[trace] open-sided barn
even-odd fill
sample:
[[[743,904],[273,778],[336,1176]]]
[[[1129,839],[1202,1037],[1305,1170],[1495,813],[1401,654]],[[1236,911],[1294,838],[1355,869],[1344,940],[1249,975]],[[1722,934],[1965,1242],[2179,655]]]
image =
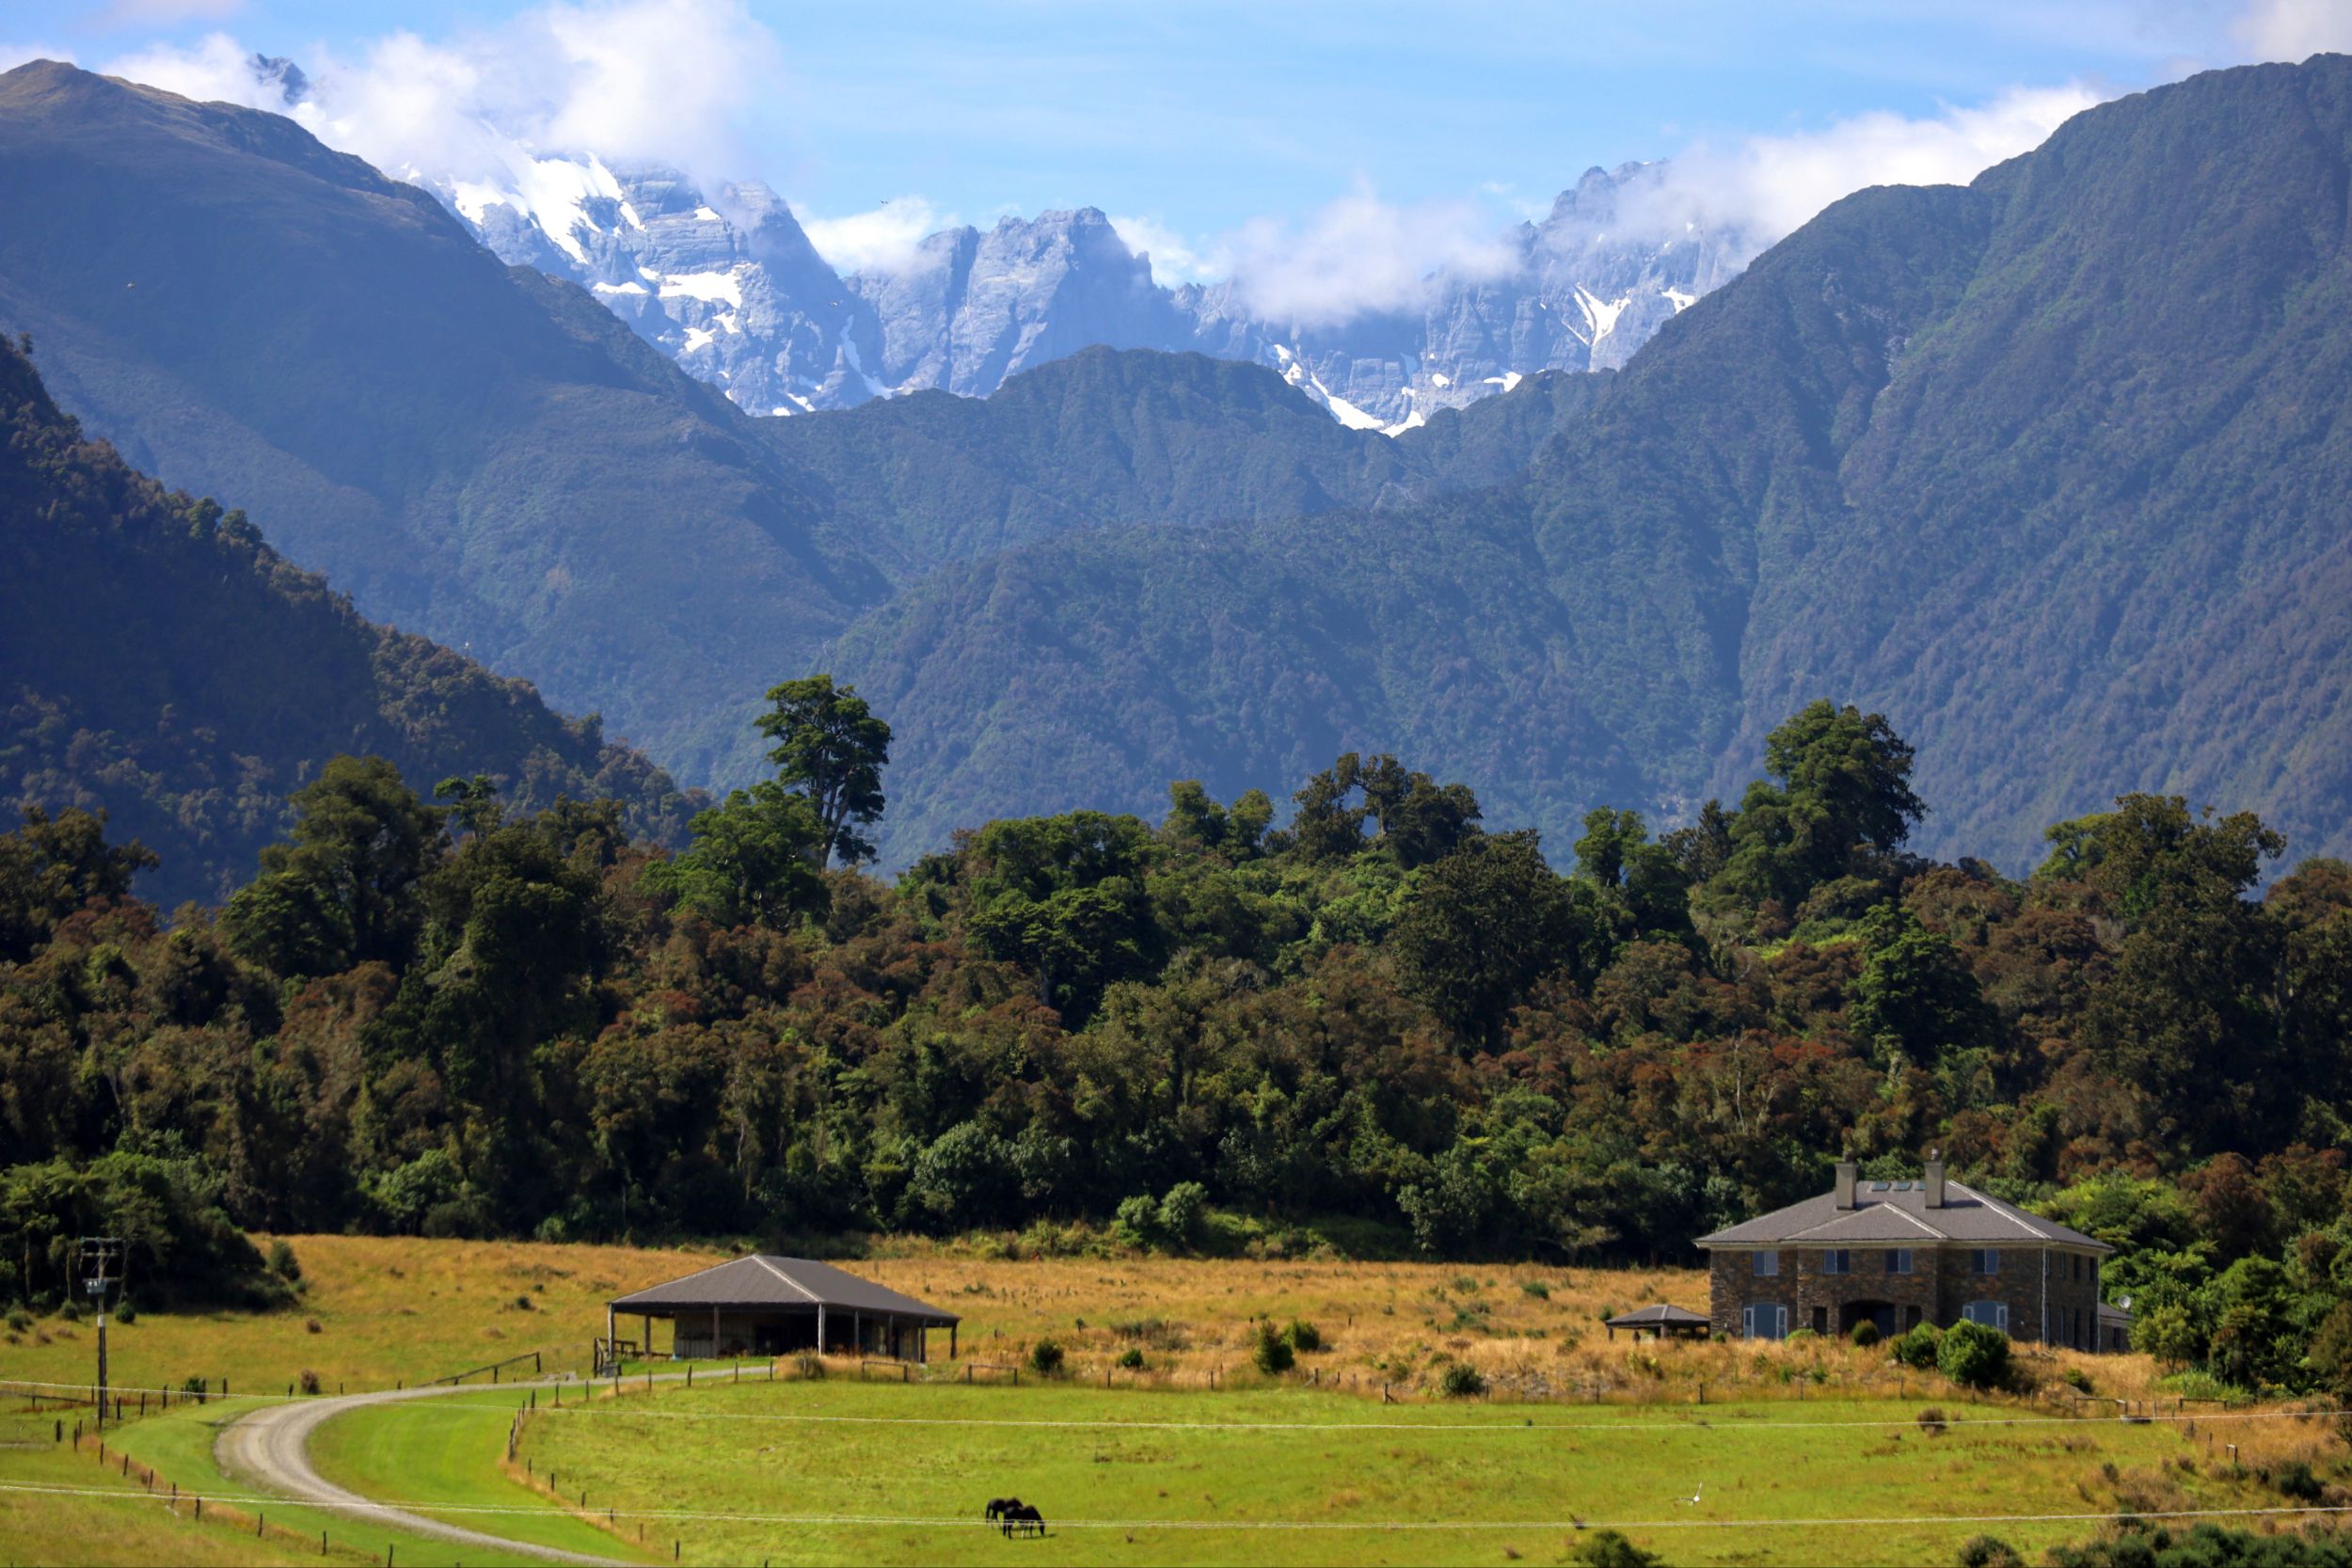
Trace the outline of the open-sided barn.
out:
[[[713,1266],[608,1303],[607,1352],[630,1350],[616,1338],[624,1315],[644,1321],[639,1354],[653,1354],[654,1323],[665,1320],[671,1326],[669,1354],[677,1359],[739,1354],[773,1355],[800,1351],[882,1356],[917,1362],[927,1360],[929,1329],[946,1328],[952,1356],[959,1316],[827,1264],[808,1259],[755,1254]]]

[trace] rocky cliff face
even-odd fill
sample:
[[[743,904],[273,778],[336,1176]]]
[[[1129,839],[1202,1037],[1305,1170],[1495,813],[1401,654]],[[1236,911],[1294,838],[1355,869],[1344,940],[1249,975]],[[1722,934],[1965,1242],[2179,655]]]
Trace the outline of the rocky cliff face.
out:
[[[675,169],[611,169],[596,159],[518,159],[506,185],[427,182],[501,258],[577,280],[683,367],[755,414],[787,415],[930,388],[985,397],[1012,374],[1090,345],[1195,351],[1267,365],[1348,426],[1400,432],[1545,371],[1617,368],[1673,314],[1739,272],[1753,248],[1740,236],[1688,229],[1663,234],[1644,199],[1659,181],[1658,164],[1589,170],[1541,221],[1518,230],[1518,264],[1501,278],[1432,277],[1420,309],[1317,326],[1264,318],[1240,283],[1165,288],[1100,210],[1086,208],[930,235],[904,268],[840,277],[818,255],[782,198],[757,182],[723,186],[707,196]]]

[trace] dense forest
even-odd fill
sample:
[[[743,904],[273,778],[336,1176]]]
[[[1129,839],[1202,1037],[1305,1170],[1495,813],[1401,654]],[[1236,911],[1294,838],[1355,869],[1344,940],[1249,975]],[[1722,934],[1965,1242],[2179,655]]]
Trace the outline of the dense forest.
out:
[[[2049,829],[2047,860],[2026,880],[1912,855],[1914,754],[1881,718],[1816,702],[1772,732],[1766,778],[1661,835],[1630,811],[1595,810],[1571,847],[1485,820],[1475,796],[1383,755],[1343,754],[1279,806],[1257,790],[1225,803],[1181,781],[1161,821],[1088,812],[984,823],[890,882],[865,873],[891,732],[854,692],[822,676],[777,687],[760,726],[775,775],[700,814],[675,854],[634,839],[612,801],[512,809],[485,777],[439,780],[427,796],[382,759],[341,757],[294,796],[294,826],[223,906],[164,916],[130,891],[149,854],[86,812],[30,813],[0,849],[0,1291],[41,1300],[61,1289],[64,1239],[99,1224],[134,1235],[149,1295],[260,1289],[241,1227],[592,1238],[732,1234],[835,1248],[868,1231],[993,1232],[1006,1246],[1308,1249],[1574,1259],[1680,1259],[1708,1228],[1820,1190],[1841,1153],[1895,1176],[1940,1144],[1969,1178],[2115,1242],[2110,1290],[2132,1294],[2155,1348],[2244,1384],[2332,1377],[2308,1351],[2352,1357],[2352,1255],[2343,1149],[2352,1100],[2352,866],[2313,859],[2265,884],[2285,845],[2259,820],[2145,795]]]

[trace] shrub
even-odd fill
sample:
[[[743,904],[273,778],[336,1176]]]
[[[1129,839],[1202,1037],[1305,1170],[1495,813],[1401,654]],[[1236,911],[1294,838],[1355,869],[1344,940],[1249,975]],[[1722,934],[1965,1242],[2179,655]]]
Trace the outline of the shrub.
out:
[[[1031,1346],[1027,1358],[1030,1369],[1041,1376],[1056,1376],[1062,1370],[1066,1353],[1057,1340],[1050,1338],[1041,1338]]]
[[[1190,1245],[1197,1240],[1206,1212],[1207,1188],[1199,1181],[1183,1181],[1172,1186],[1158,1204],[1156,1215],[1159,1230],[1166,1239],[1178,1244]]]
[[[2307,1504],[2315,1504],[2321,1499],[2323,1485],[2307,1462],[2298,1459],[2288,1463],[2271,1475],[2269,1483],[2286,1497]]]
[[[75,1323],[82,1321],[83,1313],[79,1304],[69,1296],[58,1307],[58,1316],[65,1321]]]
[[[24,1307],[11,1307],[8,1312],[6,1320],[8,1327],[12,1331],[21,1333],[30,1329],[33,1321],[29,1312]]]
[[[1521,1281],[1520,1286],[1521,1291],[1528,1295],[1538,1299],[1549,1300],[1550,1293],[1549,1286],[1544,1281],[1532,1279]]]
[[[1302,1354],[1311,1354],[1323,1351],[1326,1342],[1318,1328],[1311,1323],[1295,1319],[1284,1333],[1292,1349]]]
[[[514,1299],[513,1306],[515,1309],[525,1311],[531,1311],[535,1309],[535,1304],[528,1292],[516,1295]]]
[[[1290,1370],[1295,1366],[1295,1354],[1291,1343],[1269,1321],[1260,1323],[1252,1354],[1253,1362],[1260,1371],[1272,1376]]]
[[[1897,1338],[1892,1343],[1892,1358],[1904,1365],[1919,1370],[1933,1370],[1937,1365],[1943,1332],[1931,1323],[1921,1323]]]
[[[1915,1418],[1922,1432],[1931,1436],[1941,1435],[1947,1429],[1947,1423],[1943,1411],[1938,1407],[1929,1407],[1921,1410]]]
[[[812,1352],[803,1352],[794,1356],[794,1368],[796,1375],[804,1380],[821,1380],[828,1374],[821,1357]]]
[[[1581,1568],[1658,1568],[1664,1560],[1655,1554],[1639,1547],[1618,1530],[1604,1528],[1590,1533],[1571,1549],[1567,1560]]]
[[[305,1369],[299,1374],[298,1385],[301,1393],[305,1395],[316,1395],[321,1392],[322,1385],[320,1374],[312,1370]]]
[[[117,1323],[127,1325],[135,1323],[138,1316],[137,1309],[135,1304],[126,1299],[119,1304],[116,1315]]]
[[[305,1321],[305,1329],[307,1333],[314,1335],[320,1334],[324,1331],[319,1321],[313,1317]]]
[[[1486,1390],[1486,1380],[1475,1367],[1466,1362],[1456,1362],[1447,1364],[1440,1376],[1440,1391],[1448,1398],[1465,1398],[1480,1396]]]
[[[1957,1560],[1961,1568],[2024,1568],[2025,1560],[2015,1548],[1998,1538],[1988,1535],[1979,1535],[1970,1538],[1960,1547]]]
[[[2008,1337],[1998,1330],[1979,1323],[1962,1322],[1947,1331],[1938,1352],[1937,1366],[1946,1375],[1963,1386],[1983,1389],[1994,1386],[2006,1376],[2009,1368],[2010,1346]]]
[[[294,1253],[289,1243],[282,1238],[273,1241],[270,1247],[267,1265],[271,1273],[290,1283],[302,1278],[302,1271]]]
[[[1800,1328],[1788,1334],[1783,1342],[1789,1345],[1797,1345],[1814,1342],[1821,1337],[1810,1328]]]
[[[1859,1348],[1869,1348],[1881,1342],[1882,1334],[1874,1322],[1864,1320],[1855,1324],[1851,1335],[1851,1343]]]
[[[1149,1196],[1136,1195],[1121,1200],[1115,1212],[1113,1227],[1115,1237],[1122,1244],[1134,1247],[1147,1247],[1157,1238],[1160,1208]]]
[[[2182,1367],[2201,1357],[2205,1348],[2204,1338],[2188,1311],[2180,1305],[2164,1305],[2146,1311],[2136,1320],[2131,1334],[2132,1348],[2169,1366]]]
[[[1117,1360],[1117,1365],[1122,1369],[1133,1370],[1142,1370],[1146,1364],[1145,1357],[1140,1348],[1131,1345],[1121,1352]]]
[[[208,1380],[202,1376],[191,1375],[185,1379],[181,1386],[181,1391],[187,1394],[201,1397],[208,1393]]]
[[[2065,1384],[2080,1392],[2088,1394],[2094,1391],[2094,1386],[2091,1379],[2084,1370],[2078,1367],[2068,1367],[2060,1376]]]

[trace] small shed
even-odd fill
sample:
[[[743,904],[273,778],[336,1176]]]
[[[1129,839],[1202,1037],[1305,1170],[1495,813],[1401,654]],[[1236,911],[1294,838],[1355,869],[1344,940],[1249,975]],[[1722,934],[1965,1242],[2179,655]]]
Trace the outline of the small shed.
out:
[[[1662,1302],[1644,1307],[1604,1321],[1611,1339],[1618,1329],[1631,1330],[1637,1339],[1645,1332],[1655,1338],[1706,1338],[1709,1334],[1710,1324],[1708,1317]]]
[[[2126,1301],[2122,1306],[2103,1304],[2098,1308],[2098,1350],[2104,1353],[2120,1354],[2129,1352],[2134,1318]]]
[[[753,1254],[608,1302],[608,1333],[596,1357],[599,1366],[629,1354],[654,1354],[654,1323],[670,1323],[669,1356],[678,1359],[743,1354],[769,1356],[798,1352],[871,1355],[921,1363],[927,1360],[929,1330],[945,1327],[948,1334],[948,1355],[953,1358],[959,1316],[819,1261]],[[642,1319],[644,1338],[636,1344],[617,1339],[622,1316]]]

